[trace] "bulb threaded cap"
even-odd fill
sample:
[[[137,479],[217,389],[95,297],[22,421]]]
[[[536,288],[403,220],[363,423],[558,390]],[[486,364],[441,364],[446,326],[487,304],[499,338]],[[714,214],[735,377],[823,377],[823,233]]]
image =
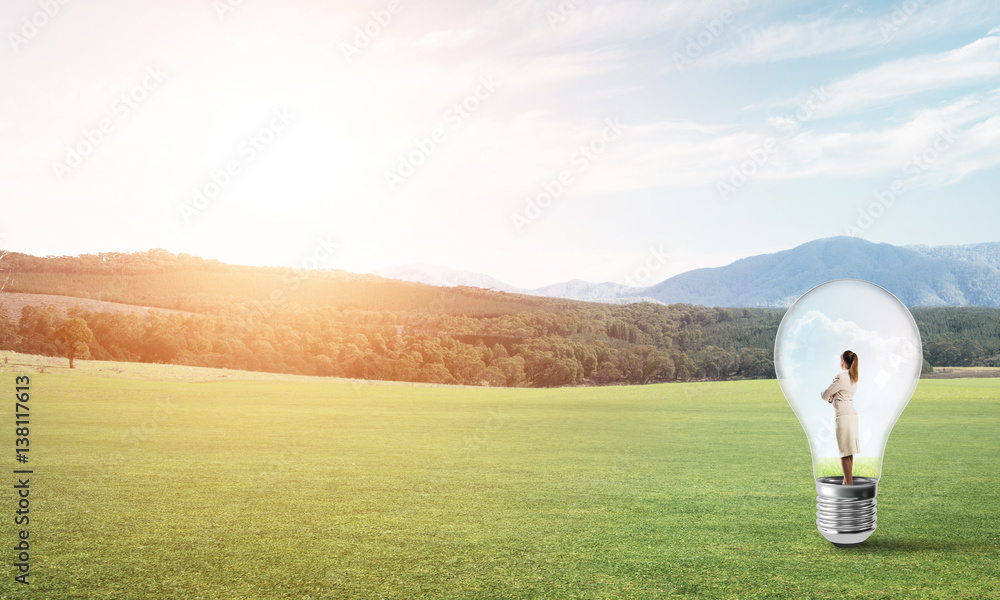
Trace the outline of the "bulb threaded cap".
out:
[[[869,537],[876,528],[876,509],[877,479],[865,477],[853,477],[853,485],[843,485],[843,476],[829,476],[816,479],[817,499],[817,528],[828,541],[839,547],[854,547]]]

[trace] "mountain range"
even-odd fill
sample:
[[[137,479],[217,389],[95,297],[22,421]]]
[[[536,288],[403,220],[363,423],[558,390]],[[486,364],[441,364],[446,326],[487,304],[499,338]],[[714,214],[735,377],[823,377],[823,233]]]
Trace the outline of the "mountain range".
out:
[[[469,286],[513,293],[620,304],[638,302],[682,303],[728,307],[786,307],[812,287],[833,279],[850,278],[866,280],[881,285],[910,307],[949,306],[973,306],[1000,307],[1000,242],[945,246],[910,245],[904,246],[870,242],[861,238],[840,236],[812,241],[787,250],[744,258],[722,267],[697,269],[676,275],[650,287],[635,287],[609,282],[596,283],[574,280],[534,289],[522,289],[486,275],[425,264],[412,264],[381,270],[375,274],[385,277],[440,286]]]

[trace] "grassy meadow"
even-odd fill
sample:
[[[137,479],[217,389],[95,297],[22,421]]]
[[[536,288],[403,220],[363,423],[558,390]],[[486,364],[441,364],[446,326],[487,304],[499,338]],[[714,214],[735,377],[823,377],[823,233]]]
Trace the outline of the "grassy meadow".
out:
[[[1000,598],[1000,443],[1000,379],[924,380],[890,436],[879,489],[878,529],[867,542],[854,549],[833,548],[816,530],[814,485],[806,438],[774,380],[594,388],[484,389],[378,384],[156,365],[83,362],[71,373],[60,361],[9,354],[0,376],[5,398],[0,444],[6,451],[0,539],[3,566],[0,599],[97,599],[548,598]],[[31,590],[14,583],[14,375],[32,376]]]

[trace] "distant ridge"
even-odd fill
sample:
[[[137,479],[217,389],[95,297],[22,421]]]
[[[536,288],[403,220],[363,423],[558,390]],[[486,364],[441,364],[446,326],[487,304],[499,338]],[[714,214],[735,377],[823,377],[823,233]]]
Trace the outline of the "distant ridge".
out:
[[[529,290],[515,287],[485,275],[430,265],[417,264],[382,270],[378,274],[386,277],[443,286],[464,285],[509,292],[605,303],[661,302],[666,304],[681,303],[728,307],[786,307],[812,287],[833,279],[852,278],[867,280],[887,288],[910,307],[957,306],[1000,307],[1000,242],[945,246],[896,246],[884,243],[874,243],[860,238],[840,236],[811,241],[788,250],[744,258],[722,267],[691,270],[644,289],[610,282],[596,283],[573,280]]]
[[[529,292],[545,296],[599,302],[622,304],[626,303],[647,302],[657,302],[656,299],[641,293],[642,288],[632,287],[622,284],[609,282],[595,283],[576,279],[539,288]]]
[[[530,291],[523,290],[487,275],[423,263],[409,263],[405,265],[389,267],[377,270],[373,274],[390,279],[447,287],[462,286],[478,287],[498,291],[517,293],[530,293]]]
[[[966,246],[913,248],[874,243],[851,237],[835,237],[813,241],[785,251],[745,258],[723,267],[696,270],[678,275],[645,290],[646,294],[666,303],[681,302],[710,306],[743,307],[786,307],[804,292],[826,281],[842,278],[864,279],[885,287],[909,307],[946,306],[1000,306],[1000,271],[989,263],[1000,248],[1000,244],[985,244]]]

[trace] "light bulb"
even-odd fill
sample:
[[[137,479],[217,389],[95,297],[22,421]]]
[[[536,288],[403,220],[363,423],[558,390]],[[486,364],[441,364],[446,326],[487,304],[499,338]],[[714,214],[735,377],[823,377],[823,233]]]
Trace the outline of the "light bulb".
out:
[[[852,279],[841,279],[822,284],[810,290],[792,304],[782,319],[776,336],[774,357],[776,373],[780,387],[804,429],[809,442],[817,493],[817,526],[821,534],[836,546],[853,547],[867,539],[876,528],[876,498],[885,447],[890,432],[909,400],[919,380],[923,360],[919,330],[908,309],[893,294],[873,283]],[[853,458],[853,485],[845,485],[836,433],[835,408],[820,395],[842,369],[840,358],[847,349],[857,354],[859,379],[853,401],[858,417],[857,431],[860,450]]]

